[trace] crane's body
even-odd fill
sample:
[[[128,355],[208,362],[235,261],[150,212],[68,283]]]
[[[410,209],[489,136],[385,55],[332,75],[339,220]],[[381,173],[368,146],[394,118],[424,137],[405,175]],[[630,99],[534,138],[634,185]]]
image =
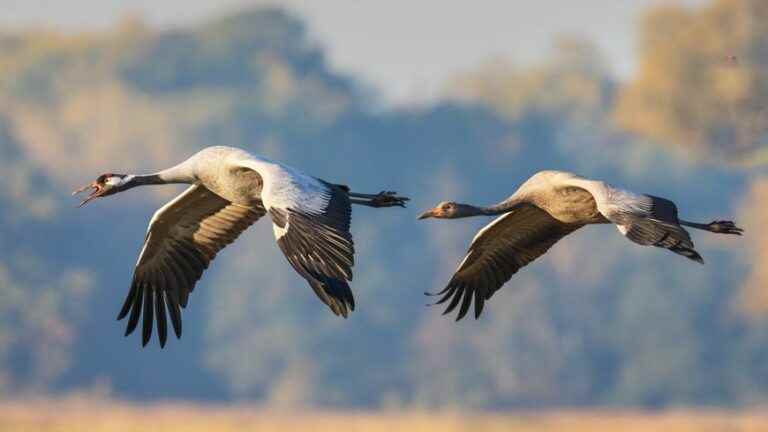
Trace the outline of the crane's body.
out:
[[[590,224],[595,223],[609,223],[605,215],[598,210],[598,204],[593,193],[588,190],[603,190],[608,189],[602,183],[583,179],[571,173],[556,171],[542,171],[533,176],[520,186],[516,192],[506,200],[512,202],[524,200],[533,204],[546,211],[554,218],[564,223]]]
[[[628,239],[638,244],[663,248],[703,264],[703,258],[696,250],[689,234],[682,226],[691,227],[717,233],[741,235],[742,230],[729,221],[715,221],[709,224],[702,224],[679,219],[675,203],[656,196],[635,193],[615,187],[601,181],[586,179],[572,173],[560,171],[541,171],[528,179],[508,198],[494,206],[482,207],[451,202],[442,202],[419,218],[458,218],[483,215],[498,217],[480,230],[474,238],[466,255],[459,265],[447,287],[437,294],[442,296],[438,304],[451,300],[446,310],[446,314],[461,304],[457,319],[463,318],[474,299],[476,318],[481,314],[484,303],[519,270],[543,254],[560,239],[585,225],[612,223]]]
[[[127,190],[137,186],[182,183],[191,184],[187,190],[157,211],[150,221],[144,245],[138,259],[130,291],[118,318],[122,319],[130,314],[126,334],[130,335],[143,315],[143,345],[149,341],[155,318],[161,346],[166,342],[166,311],[178,338],[181,334],[181,308],[185,308],[189,295],[207,267],[221,249],[235,240],[249,226],[268,213],[272,220],[277,243],[294,269],[307,281],[318,296],[335,314],[345,316],[354,308],[354,299],[348,283],[352,278],[354,247],[350,230],[351,204],[379,207],[405,206],[407,199],[386,191],[376,194],[360,194],[351,192],[347,186],[333,184],[305,174],[296,169],[268,159],[259,157],[237,148],[218,146],[206,148],[174,167],[149,175],[105,174],[78,193],[92,187],[94,191],[81,203]]]

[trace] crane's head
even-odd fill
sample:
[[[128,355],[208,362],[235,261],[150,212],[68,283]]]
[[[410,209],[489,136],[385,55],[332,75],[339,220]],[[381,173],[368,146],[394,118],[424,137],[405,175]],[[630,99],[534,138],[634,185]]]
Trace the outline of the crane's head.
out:
[[[448,201],[443,201],[433,208],[421,214],[417,219],[436,218],[443,218],[445,219],[456,218],[464,216],[464,205]]]
[[[80,203],[78,207],[81,207],[87,203],[94,199],[111,195],[126,189],[126,186],[133,177],[125,174],[120,174],[106,173],[99,176],[91,183],[82,188],[77,190],[72,193],[73,196],[86,191],[90,189],[90,194]]]

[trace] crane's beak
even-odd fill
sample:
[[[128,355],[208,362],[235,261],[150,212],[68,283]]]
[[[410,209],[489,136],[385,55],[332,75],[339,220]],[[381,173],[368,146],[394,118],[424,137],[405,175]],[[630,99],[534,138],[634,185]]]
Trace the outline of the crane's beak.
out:
[[[418,216],[418,220],[434,217],[436,216],[436,213],[434,209],[432,209],[430,210],[425,212]]]
[[[90,189],[92,189],[90,194],[77,206],[79,208],[83,206],[94,199],[99,197],[103,191],[103,187],[94,182],[81,188],[73,192],[72,195],[73,196],[77,195]]]

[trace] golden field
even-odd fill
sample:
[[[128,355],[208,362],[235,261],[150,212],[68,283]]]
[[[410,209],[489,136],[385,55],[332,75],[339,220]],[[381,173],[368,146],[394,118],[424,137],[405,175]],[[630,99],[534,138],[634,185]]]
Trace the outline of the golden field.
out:
[[[663,412],[615,411],[566,411],[480,414],[474,413],[410,411],[364,412],[329,412],[268,409],[244,405],[226,406],[166,402],[152,405],[84,400],[60,401],[18,401],[0,402],[0,432],[64,432],[183,431],[187,432],[306,431],[318,432],[331,431],[373,432],[422,431],[456,432],[461,431],[483,432],[572,431],[656,431],[679,432],[697,431],[716,432],[768,431],[768,410],[754,410],[745,412],[676,410]]]

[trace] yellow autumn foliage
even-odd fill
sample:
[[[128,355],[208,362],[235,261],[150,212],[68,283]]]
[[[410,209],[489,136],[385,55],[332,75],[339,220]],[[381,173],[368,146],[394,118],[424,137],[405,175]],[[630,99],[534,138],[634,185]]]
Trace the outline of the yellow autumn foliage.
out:
[[[717,0],[702,8],[690,9],[677,6],[664,6],[650,9],[641,24],[640,66],[636,76],[621,89],[614,117],[621,128],[666,144],[676,146],[698,159],[722,159],[765,164],[766,132],[768,125],[768,75],[759,46],[768,35],[768,2],[760,0]],[[756,161],[754,155],[764,155]]]

